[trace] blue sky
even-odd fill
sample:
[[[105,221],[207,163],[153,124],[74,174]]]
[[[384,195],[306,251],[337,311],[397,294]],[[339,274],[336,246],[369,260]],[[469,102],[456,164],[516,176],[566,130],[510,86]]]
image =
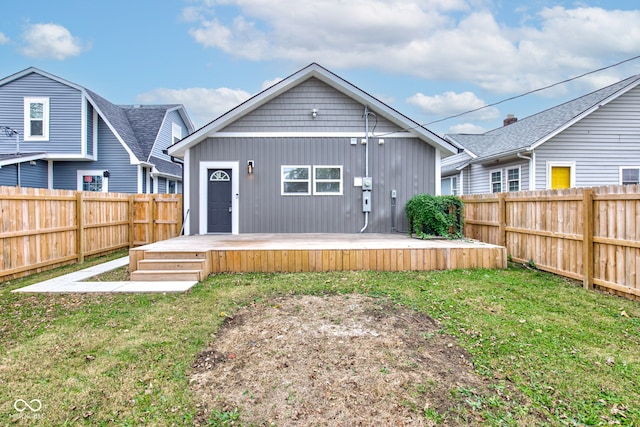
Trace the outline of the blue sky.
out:
[[[636,0],[587,0],[581,1],[535,0],[517,2],[510,0],[318,0],[311,2],[296,0],[122,0],[98,1],[76,0],[35,0],[4,2],[0,16],[0,79],[32,66],[86,87],[117,104],[158,103],[184,103],[196,126],[203,125],[274,82],[315,61],[420,123],[427,123],[579,75],[640,54],[640,7]],[[522,118],[640,72],[639,59],[550,89],[474,113],[427,126],[436,133],[481,132],[501,126],[503,118],[510,113]]]

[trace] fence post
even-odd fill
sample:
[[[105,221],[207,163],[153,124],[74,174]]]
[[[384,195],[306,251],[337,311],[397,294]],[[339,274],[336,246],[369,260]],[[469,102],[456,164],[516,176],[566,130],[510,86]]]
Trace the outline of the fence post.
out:
[[[155,195],[153,194],[149,194],[150,198],[149,221],[150,230],[149,234],[150,242],[148,243],[154,243],[155,241],[155,220],[156,212],[155,199]]]
[[[77,255],[78,263],[84,263],[84,245],[85,239],[84,218],[83,195],[83,191],[78,191],[76,195],[76,215],[77,227],[76,240]]]
[[[593,265],[594,261],[593,256],[593,190],[589,188],[583,190],[583,243],[583,287],[586,289],[593,289]]]
[[[129,247],[133,249],[134,243],[134,237],[135,230],[134,226],[135,208],[134,199],[135,195],[130,193],[129,198],[129,213],[128,217],[129,223]]]
[[[497,244],[500,246],[506,247],[506,197],[507,193],[499,193],[498,198],[499,203],[498,206],[498,220],[499,224],[498,235],[498,240]]]

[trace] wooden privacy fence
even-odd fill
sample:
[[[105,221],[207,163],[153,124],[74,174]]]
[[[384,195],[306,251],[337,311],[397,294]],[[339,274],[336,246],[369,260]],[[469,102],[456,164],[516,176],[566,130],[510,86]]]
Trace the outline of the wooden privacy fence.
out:
[[[516,262],[534,262],[537,268],[582,281],[586,288],[598,287],[636,299],[640,297],[640,185],[626,186],[608,186],[604,187],[463,196],[465,223],[465,236],[485,242],[505,246],[509,255]]]
[[[23,276],[73,262],[83,262],[85,256],[104,254],[120,249],[151,243],[177,236],[182,228],[182,196],[173,194],[137,194],[103,193],[11,187],[0,187],[0,211],[2,221],[0,225],[0,281]]]

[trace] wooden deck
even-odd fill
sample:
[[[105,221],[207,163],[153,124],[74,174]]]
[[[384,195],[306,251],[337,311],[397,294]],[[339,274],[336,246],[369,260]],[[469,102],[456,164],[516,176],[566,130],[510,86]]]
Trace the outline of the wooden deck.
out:
[[[242,234],[238,235],[209,235],[183,236],[135,248],[130,250],[130,271],[134,280],[202,280],[212,273],[231,272],[314,272],[352,270],[394,271],[487,268],[507,268],[506,249],[500,246],[468,240],[424,240],[414,239],[402,234]]]

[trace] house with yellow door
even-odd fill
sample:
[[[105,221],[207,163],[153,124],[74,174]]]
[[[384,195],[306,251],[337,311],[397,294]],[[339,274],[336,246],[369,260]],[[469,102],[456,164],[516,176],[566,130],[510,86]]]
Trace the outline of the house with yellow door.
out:
[[[442,160],[441,165],[441,194],[471,194],[611,185],[640,184],[640,75],[635,75],[619,82],[525,118],[518,119],[512,115],[506,116],[502,127],[480,134],[445,134],[445,139],[464,148],[463,152]]]

